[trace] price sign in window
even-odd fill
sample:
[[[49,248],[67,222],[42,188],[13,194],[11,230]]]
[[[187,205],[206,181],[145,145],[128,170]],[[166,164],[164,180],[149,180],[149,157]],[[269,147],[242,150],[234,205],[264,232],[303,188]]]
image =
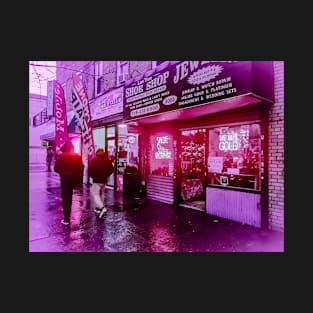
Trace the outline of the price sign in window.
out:
[[[244,125],[214,128],[209,130],[209,147],[208,162],[209,184],[251,189],[260,190],[260,176],[261,154],[261,135],[260,124],[256,123]]]

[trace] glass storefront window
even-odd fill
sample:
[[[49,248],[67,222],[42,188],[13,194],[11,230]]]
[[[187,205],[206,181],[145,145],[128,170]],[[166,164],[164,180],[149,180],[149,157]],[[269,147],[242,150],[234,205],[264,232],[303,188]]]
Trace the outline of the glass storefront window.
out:
[[[94,129],[93,130],[93,135],[95,147],[95,151],[99,148],[101,148],[105,150],[105,128],[96,128]]]
[[[261,135],[260,124],[254,123],[254,124],[226,127],[222,127],[211,129],[209,131],[209,141],[208,170],[208,185],[220,185],[226,187],[236,187],[256,190],[260,190],[261,139]]]
[[[173,176],[174,168],[173,137],[170,135],[154,135],[150,137],[150,174],[156,175],[169,176]]]
[[[113,127],[107,127],[107,138],[111,137],[115,137],[115,126],[111,126]]]
[[[118,140],[118,154],[117,173],[119,174],[123,174],[127,165],[132,166],[136,166],[138,169],[138,162],[139,164],[138,155],[138,134],[136,134],[128,133],[127,125],[122,124],[118,126],[118,131],[119,135]]]

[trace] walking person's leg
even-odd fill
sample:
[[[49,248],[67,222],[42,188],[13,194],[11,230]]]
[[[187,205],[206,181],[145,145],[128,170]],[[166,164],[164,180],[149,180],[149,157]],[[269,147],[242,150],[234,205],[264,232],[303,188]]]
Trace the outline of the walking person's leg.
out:
[[[64,218],[62,222],[63,224],[68,225],[70,221],[71,212],[72,200],[73,191],[73,187],[71,183],[65,179],[62,179],[61,182],[62,199],[63,213]]]
[[[100,211],[103,206],[103,202],[100,195],[101,184],[97,183],[93,183],[90,189],[91,196],[95,206],[95,211],[98,212]]]
[[[106,206],[105,205],[104,203],[105,195],[105,190],[106,184],[101,184],[100,191],[100,195],[102,203],[102,207]]]
[[[101,218],[106,211],[107,213],[107,209],[104,204],[104,197],[106,184],[104,183],[102,184],[101,185],[101,190],[100,188],[101,192],[102,208],[100,214],[99,213],[99,218]]]

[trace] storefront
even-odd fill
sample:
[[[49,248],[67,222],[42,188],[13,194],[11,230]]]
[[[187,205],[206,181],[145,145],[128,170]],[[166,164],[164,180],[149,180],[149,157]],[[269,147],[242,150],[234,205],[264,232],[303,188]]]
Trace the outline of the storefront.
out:
[[[142,133],[142,148],[139,152],[141,163],[140,169],[146,184],[148,198],[205,212],[212,215],[240,222],[257,227],[265,226],[267,211],[266,203],[267,193],[267,149],[264,139],[267,135],[268,109],[274,100],[273,62],[265,61],[235,61],[231,62],[199,61],[181,61],[177,62],[165,62],[155,69],[138,78],[126,82],[124,96],[124,118],[126,122],[136,122]]]
[[[131,125],[128,126],[123,123],[123,88],[118,88],[99,97],[90,102],[95,149],[102,148],[107,152],[114,165],[115,171],[108,179],[107,185],[118,191],[123,191],[123,174],[127,165],[134,164],[138,165],[138,155],[139,133],[132,129],[130,129]]]

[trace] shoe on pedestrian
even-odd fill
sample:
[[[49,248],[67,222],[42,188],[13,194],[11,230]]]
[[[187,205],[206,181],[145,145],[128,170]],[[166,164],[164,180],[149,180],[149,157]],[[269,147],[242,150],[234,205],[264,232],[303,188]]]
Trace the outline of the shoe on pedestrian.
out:
[[[69,225],[70,223],[70,221],[66,219],[64,219],[60,222],[64,225]]]
[[[102,209],[97,207],[94,209],[95,214],[96,213],[100,213]]]
[[[101,207],[101,211],[99,215],[99,218],[101,218],[106,211],[107,213],[107,208],[103,207],[102,209]]]

